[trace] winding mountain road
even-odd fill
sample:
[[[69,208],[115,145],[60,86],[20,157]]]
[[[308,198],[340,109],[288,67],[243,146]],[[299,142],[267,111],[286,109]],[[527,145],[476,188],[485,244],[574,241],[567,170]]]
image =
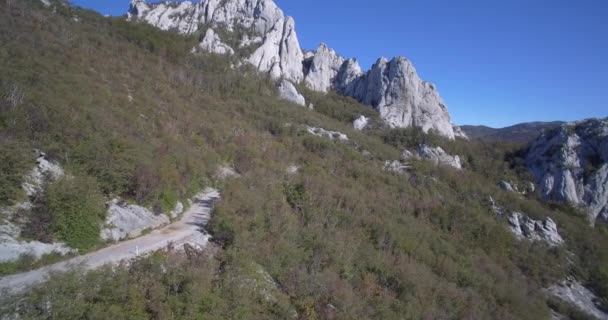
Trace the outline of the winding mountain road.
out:
[[[220,196],[218,190],[208,189],[196,196],[191,207],[185,212],[180,220],[143,236],[116,244],[85,255],[27,272],[7,276],[0,279],[0,297],[4,294],[13,294],[21,292],[29,287],[46,281],[51,273],[67,271],[74,267],[81,267],[89,270],[110,264],[117,264],[123,261],[127,261],[165,248],[171,244],[177,246],[187,243],[200,247],[206,246],[209,238],[204,229],[209,219],[214,203]]]

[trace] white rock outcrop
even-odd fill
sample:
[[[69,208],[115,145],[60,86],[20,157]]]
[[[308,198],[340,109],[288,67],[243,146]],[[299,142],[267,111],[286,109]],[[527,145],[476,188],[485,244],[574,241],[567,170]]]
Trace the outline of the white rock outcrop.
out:
[[[558,232],[556,223],[551,218],[547,217],[544,221],[534,220],[519,212],[512,212],[508,218],[511,232],[520,240],[527,239],[533,241],[543,241],[552,246],[558,246],[563,243],[563,239]]]
[[[556,223],[549,217],[542,221],[532,219],[525,214],[520,212],[514,211],[511,212],[498,205],[492,197],[490,197],[490,203],[495,214],[499,216],[506,216],[509,224],[509,229],[514,236],[519,240],[542,241],[553,247],[562,245],[564,241],[558,231]]]
[[[591,119],[579,122],[564,124],[558,129],[543,133],[538,139],[531,144],[526,159],[526,165],[534,176],[542,196],[547,199],[567,202],[575,206],[585,208],[588,212],[591,223],[598,221],[608,222],[608,120]]]
[[[44,152],[35,150],[36,156],[36,166],[24,177],[24,181],[22,184],[22,188],[29,197],[33,196],[43,191],[42,189],[45,183],[59,178],[65,174],[61,166],[56,163],[49,160]]]
[[[599,299],[594,293],[573,278],[570,278],[547,289],[548,293],[576,307],[587,315],[595,319],[602,320],[608,320],[608,313],[602,310],[596,303]]]
[[[347,135],[340,132],[333,131],[329,131],[322,128],[319,128],[307,126],[307,132],[312,135],[328,138],[332,140],[346,141],[350,140],[349,139]]]
[[[338,76],[338,78],[347,78],[351,83],[338,84],[337,88],[342,94],[353,97],[362,103],[378,110],[381,116],[390,127],[398,128],[415,127],[420,128],[426,133],[431,131],[451,139],[455,139],[454,127],[446,106],[433,85],[420,79],[410,61],[402,57],[398,57],[389,61],[385,58],[380,58],[367,73],[354,79],[349,79],[349,76]]]
[[[410,170],[411,166],[407,164],[397,160],[392,160],[394,161],[386,160],[383,169],[385,171],[392,172],[400,174],[404,174]]]
[[[23,255],[30,255],[36,260],[44,255],[54,253],[63,255],[75,252],[77,251],[69,247],[64,243],[44,243],[37,241],[26,241],[20,240],[21,231],[21,227],[25,222],[21,221],[17,224],[11,221],[15,213],[21,210],[30,211],[33,206],[30,200],[35,197],[45,192],[44,187],[46,184],[61,177],[65,174],[64,171],[60,165],[48,159],[47,155],[43,151],[35,150],[36,164],[24,177],[24,181],[22,187],[29,199],[23,202],[17,204],[9,208],[2,208],[0,211],[0,262],[4,262],[17,260]]]
[[[307,60],[305,60],[305,67],[307,67],[306,74],[304,81],[308,87],[315,91],[326,92],[333,88],[333,82],[340,70],[345,60],[344,58],[336,54],[334,50],[329,48],[325,43],[322,43],[313,55]]]
[[[406,161],[411,160],[415,160],[420,159],[430,161],[437,165],[441,165],[450,166],[459,170],[463,169],[462,168],[462,164],[459,155],[454,156],[450,155],[444,151],[441,147],[430,147],[426,145],[420,145],[415,152],[410,151],[406,150],[402,153],[401,158]]]
[[[234,50],[230,46],[222,42],[220,38],[213,29],[209,28],[206,33],[203,39],[199,44],[199,48],[207,52],[223,55],[234,55]]]
[[[118,241],[139,236],[146,230],[155,229],[170,223],[169,217],[163,214],[157,215],[148,209],[137,205],[129,205],[117,199],[108,202],[108,209],[105,223],[107,227],[102,229],[100,235],[103,240]]]
[[[285,16],[281,9],[271,0],[203,0],[199,2],[172,2],[148,3],[144,0],[132,0],[128,13],[128,19],[132,21],[143,21],[164,30],[173,30],[185,34],[191,34],[197,31],[201,25],[209,25],[216,28],[224,28],[229,31],[239,28],[255,33],[252,37],[253,41],[248,37],[240,42],[243,46],[248,46],[254,44],[260,46],[245,60],[253,65],[260,71],[268,74],[275,79],[282,77],[295,82],[299,82],[303,80],[302,62],[304,58],[295,29],[295,21],[290,16]]]
[[[353,123],[353,125],[354,129],[359,130],[363,130],[369,125],[370,119],[362,115],[361,114]]]
[[[299,93],[294,85],[289,81],[284,79],[278,83],[278,93],[280,98],[287,101],[297,104],[301,106],[306,106],[306,102],[304,96]]]
[[[54,253],[64,255],[75,252],[77,251],[69,247],[64,243],[44,243],[37,241],[24,241],[18,240],[21,232],[20,228],[7,220],[0,221],[0,262],[6,262],[18,260],[21,256],[26,255],[32,256],[34,259],[38,259],[44,255]]]
[[[512,185],[508,182],[504,180],[503,180],[498,183],[498,184],[500,188],[506,191],[511,192],[516,192],[516,191]]]
[[[458,127],[453,125],[446,107],[433,84],[424,81],[419,78],[411,62],[401,56],[390,60],[380,58],[368,72],[363,72],[355,59],[345,59],[325,44],[321,44],[316,51],[303,51],[300,46],[293,18],[285,15],[272,0],[202,0],[198,2],[174,2],[148,3],[144,0],[132,0],[128,13],[128,19],[132,21],[143,21],[164,30],[173,30],[186,34],[193,34],[202,25],[225,29],[229,31],[239,29],[251,34],[243,36],[239,47],[255,46],[252,53],[244,59],[254,66],[261,72],[269,74],[274,79],[284,78],[294,83],[304,82],[312,90],[323,92],[334,90],[342,94],[353,98],[377,110],[385,122],[391,127],[399,128],[414,127],[420,128],[425,132],[431,131],[451,139],[458,137],[467,139],[466,134]],[[210,51],[230,51],[224,46],[206,43],[203,47]],[[210,38],[207,42],[216,43],[216,38]]]

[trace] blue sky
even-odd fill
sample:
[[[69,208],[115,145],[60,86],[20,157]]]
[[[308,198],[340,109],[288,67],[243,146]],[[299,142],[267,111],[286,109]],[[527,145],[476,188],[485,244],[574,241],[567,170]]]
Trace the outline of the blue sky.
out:
[[[347,0],[274,0],[284,11],[295,18],[298,35],[303,49],[315,49],[320,42],[325,42],[344,57],[357,57],[363,68],[368,68],[380,56],[392,57],[402,55],[411,60],[422,78],[436,84],[456,124],[481,124],[498,127],[529,121],[571,120],[608,116],[608,0]],[[129,0],[72,0],[75,4],[96,10],[103,14],[120,15],[127,11]]]

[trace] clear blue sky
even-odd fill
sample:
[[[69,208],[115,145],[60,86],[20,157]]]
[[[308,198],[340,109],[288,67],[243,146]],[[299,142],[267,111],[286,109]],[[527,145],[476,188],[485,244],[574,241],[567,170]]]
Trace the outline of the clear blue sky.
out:
[[[574,120],[591,117],[608,117],[608,0],[341,0],[274,0],[284,11],[295,18],[298,35],[303,49],[314,49],[321,42],[325,42],[344,57],[357,57],[363,67],[368,68],[380,56],[390,57],[403,55],[412,61],[423,79],[436,83],[440,93],[446,102],[455,123],[462,124],[481,124],[498,127],[529,121]],[[120,15],[127,11],[129,0],[71,0],[75,4],[96,10],[103,14]]]

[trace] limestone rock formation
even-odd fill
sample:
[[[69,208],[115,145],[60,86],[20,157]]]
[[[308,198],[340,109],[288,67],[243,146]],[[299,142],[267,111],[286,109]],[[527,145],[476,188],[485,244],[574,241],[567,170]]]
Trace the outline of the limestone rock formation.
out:
[[[447,108],[433,85],[420,79],[410,61],[402,57],[398,57],[389,61],[385,58],[381,58],[374,64],[369,72],[344,85],[339,83],[338,88],[344,88],[340,92],[376,109],[389,126],[398,128],[413,127],[421,128],[425,133],[432,130],[438,134],[451,139],[455,139],[455,134]]]
[[[304,96],[301,95],[290,81],[284,79],[279,82],[278,89],[279,97],[287,101],[297,104],[301,106],[306,106],[306,102]]]
[[[199,48],[205,51],[222,55],[233,55],[234,51],[231,47],[221,41],[220,37],[215,32],[213,29],[209,28],[206,32],[205,36],[199,45]]]
[[[526,159],[526,164],[534,176],[537,184],[543,197],[547,199],[567,202],[586,209],[591,222],[601,221],[608,222],[608,120],[591,119],[578,122],[565,124],[555,130],[543,133],[530,147]]]
[[[370,119],[362,115],[354,121],[353,124],[354,129],[359,130],[364,130],[369,124]]]
[[[169,217],[163,214],[157,215],[146,208],[135,205],[129,205],[117,199],[115,199],[109,202],[106,218],[106,222],[107,227],[101,230],[100,236],[104,240],[118,241],[139,236],[146,230],[155,229],[170,223]]]
[[[542,241],[553,247],[562,245],[564,241],[558,231],[556,223],[549,217],[542,221],[532,219],[523,213],[515,211],[510,212],[496,203],[492,197],[490,197],[490,203],[495,214],[499,216],[506,216],[509,224],[509,229],[514,236],[519,240]]]
[[[333,131],[329,131],[322,128],[310,127],[309,125],[307,128],[307,132],[312,135],[328,138],[332,140],[347,141],[349,140],[348,136],[340,132]]]
[[[10,217],[7,219],[0,219],[0,263],[5,262],[18,260],[23,255],[29,255],[36,259],[38,259],[44,255],[54,253],[62,255],[68,254],[77,251],[67,246],[65,243],[43,243],[39,241],[25,241],[19,240],[21,232],[21,228],[11,222]]]
[[[560,246],[564,241],[558,232],[556,223],[551,218],[547,217],[544,221],[534,220],[519,212],[512,212],[508,218],[510,229],[515,236],[519,239],[526,239],[534,241],[543,241],[552,246]]]
[[[503,180],[498,183],[498,184],[500,188],[506,191],[511,192],[516,192],[516,191],[512,185],[508,182],[504,180]]]
[[[263,72],[268,73],[274,78],[283,77],[295,82],[303,80],[302,62],[304,58],[295,30],[295,23],[293,18],[284,15],[281,9],[271,0],[203,0],[199,2],[174,2],[148,3],[144,0],[132,0],[128,13],[128,19],[132,21],[143,21],[164,30],[173,30],[185,34],[191,34],[198,31],[200,25],[206,25],[231,31],[240,28],[254,33],[253,40],[248,37],[240,42],[242,46],[254,45],[260,45],[246,60]]]
[[[448,154],[440,147],[430,147],[426,145],[420,145],[415,152],[413,152],[405,149],[401,156],[404,161],[410,160],[421,159],[433,162],[436,165],[443,165],[450,166],[459,170],[461,170],[462,166],[460,158],[458,155],[454,156]]]
[[[466,134],[452,123],[447,108],[433,84],[421,80],[410,61],[402,57],[392,59],[380,58],[368,72],[363,72],[355,59],[345,59],[325,44],[321,44],[317,50],[304,52],[300,47],[293,18],[285,15],[272,0],[202,0],[198,2],[165,2],[149,4],[142,0],[132,0],[128,15],[128,20],[145,22],[165,30],[173,30],[186,34],[196,33],[201,25],[229,30],[245,30],[245,35],[240,41],[239,47],[252,47],[252,53],[243,59],[261,71],[268,74],[275,79],[283,78],[295,83],[303,82],[314,91],[325,92],[332,90],[355,99],[377,110],[388,125],[395,128],[417,127],[426,132],[432,131],[450,139],[458,137],[467,139]],[[219,38],[207,33],[200,47],[212,52],[230,53],[232,49],[223,44]]]
[[[304,80],[308,87],[315,91],[326,92],[333,87],[332,83],[339,72],[345,60],[345,59],[338,55],[324,43],[322,43],[311,58],[305,61],[306,76]]]
[[[61,166],[56,163],[49,160],[44,152],[35,149],[36,157],[36,165],[25,177],[22,187],[26,194],[31,197],[41,192],[45,183],[50,181],[55,180],[64,175],[64,172]]]
[[[608,320],[608,313],[595,303],[599,300],[594,293],[585,287],[579,282],[572,278],[569,278],[560,283],[549,288],[548,293],[576,307],[590,317],[600,320]]]
[[[387,160],[384,165],[383,170],[400,174],[404,174],[410,170],[411,166],[402,162],[397,160],[392,160],[394,161]]]

